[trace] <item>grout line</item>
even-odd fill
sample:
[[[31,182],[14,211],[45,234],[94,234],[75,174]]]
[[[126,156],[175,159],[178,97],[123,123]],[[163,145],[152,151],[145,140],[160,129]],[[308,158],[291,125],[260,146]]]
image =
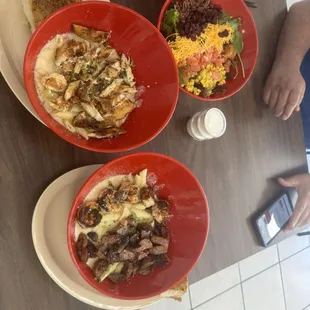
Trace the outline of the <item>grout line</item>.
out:
[[[243,286],[241,282],[241,274],[240,265],[238,261],[239,278],[240,280],[241,289],[243,304],[243,309],[246,310],[245,303],[243,288]]]
[[[285,306],[285,310],[287,310],[287,306],[286,297],[284,286],[282,271],[282,268],[280,258],[278,244],[277,245],[277,251],[279,262],[280,273],[281,279],[282,288],[284,300]]]
[[[309,244],[308,246],[291,255],[282,260],[279,261],[282,262],[283,262],[288,259],[294,256],[295,255],[296,255],[305,250],[309,248],[310,246]]]
[[[210,301],[223,294],[236,287],[242,284],[240,283],[237,284],[216,295],[206,301],[205,301],[200,304],[199,304],[193,308],[191,309],[195,309],[199,307],[204,304],[205,304]]]
[[[283,260],[276,263],[263,270],[252,276],[248,278],[243,281],[241,281],[241,283],[245,282],[253,278],[261,273],[266,271],[280,263],[283,262],[292,257],[295,255],[296,255],[303,251],[308,249],[310,246],[308,246],[303,249],[288,257],[284,259]],[[277,248],[278,250],[278,244],[276,244]],[[279,258],[279,253],[278,256]]]
[[[251,279],[279,264],[281,269],[281,263],[290,258],[309,248],[310,246],[308,246],[303,249],[284,259],[283,260],[276,263],[263,270],[252,276],[248,278],[243,281],[242,282],[240,274],[240,270],[239,268],[240,283],[237,284],[225,290],[209,299],[194,307],[192,305],[191,294],[190,296],[190,300],[191,306],[193,310],[210,301],[221,295],[226,292],[238,286],[239,285],[241,285],[242,293],[243,296],[243,292],[242,283],[246,282]],[[278,258],[279,258],[278,244],[275,245],[277,246]],[[281,272],[281,280],[282,278],[282,270]],[[200,280],[200,281],[204,279],[209,278],[207,277]],[[286,306],[286,299],[285,301],[285,308]],[[239,261],[238,263],[238,269],[239,267]],[[282,286],[284,290],[283,284],[282,282]],[[308,306],[304,309],[302,310],[305,310]]]
[[[248,278],[243,281],[240,282],[243,283],[247,282],[247,281],[252,279],[262,273],[274,267],[280,263],[278,262],[274,264],[263,270]]]
[[[302,310],[306,310],[310,305],[309,303],[309,305],[302,309]]]
[[[190,285],[188,285],[189,300],[190,302],[190,309],[193,309],[191,295],[190,289]]]

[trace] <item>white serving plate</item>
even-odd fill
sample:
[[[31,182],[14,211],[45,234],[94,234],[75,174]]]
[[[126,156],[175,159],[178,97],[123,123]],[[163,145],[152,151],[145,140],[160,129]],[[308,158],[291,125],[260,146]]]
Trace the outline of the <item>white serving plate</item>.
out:
[[[29,40],[32,34],[26,18],[23,11],[22,4],[22,0],[0,0],[0,70],[7,83],[15,95],[27,110],[36,118],[43,123],[33,108],[29,100],[24,86],[23,75],[23,63],[25,51]],[[105,2],[110,0],[101,0]]]
[[[89,305],[103,309],[129,309],[127,310],[143,308],[150,305],[160,300],[161,296],[140,300],[122,300],[106,296],[98,292],[87,283],[80,275],[73,263],[70,256],[67,244],[67,222],[69,213],[74,199],[79,189],[91,174],[97,170],[101,165],[92,165],[79,168],[66,173],[54,181],[48,186],[39,199],[36,205],[32,221],[32,236],[35,249],[38,257],[42,265],[51,278],[64,290],[72,296]]]

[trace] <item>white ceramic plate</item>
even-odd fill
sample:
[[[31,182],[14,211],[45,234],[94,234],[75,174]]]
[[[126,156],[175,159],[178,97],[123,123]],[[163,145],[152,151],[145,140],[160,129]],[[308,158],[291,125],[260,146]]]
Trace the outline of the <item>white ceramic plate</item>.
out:
[[[0,0],[0,48],[1,52],[0,57],[0,66],[1,72],[14,94],[30,113],[40,121],[40,119],[34,110],[29,100],[24,86],[23,77],[23,64],[24,54],[29,40],[31,36],[30,28],[23,12],[21,0]]]
[[[32,236],[35,249],[39,259],[42,265],[51,278],[63,289],[68,293],[81,301],[93,306],[103,309],[137,309],[145,307],[154,303],[161,299],[160,296],[141,300],[122,300],[109,297],[98,292],[93,288],[82,278],[72,262],[67,245],[67,221],[70,209],[75,196],[82,185],[92,173],[98,169],[101,165],[92,165],[73,170],[63,175],[50,184],[43,193],[39,199],[35,208],[32,221]]]
[[[31,31],[23,11],[22,4],[22,0],[0,0],[0,70],[4,78],[15,95],[28,111],[41,122],[43,123],[33,108],[29,100],[24,86],[23,77],[23,63],[25,51],[29,40],[31,36]],[[106,2],[110,0],[102,0]]]

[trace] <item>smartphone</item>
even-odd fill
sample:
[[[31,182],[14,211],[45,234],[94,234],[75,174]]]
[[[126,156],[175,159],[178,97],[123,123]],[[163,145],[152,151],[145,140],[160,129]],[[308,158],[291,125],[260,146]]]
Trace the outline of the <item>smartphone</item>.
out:
[[[261,213],[254,219],[254,223],[256,227],[257,232],[261,240],[263,246],[267,247],[288,223],[294,209],[291,198],[288,192],[284,192],[278,199],[268,206],[263,213]]]

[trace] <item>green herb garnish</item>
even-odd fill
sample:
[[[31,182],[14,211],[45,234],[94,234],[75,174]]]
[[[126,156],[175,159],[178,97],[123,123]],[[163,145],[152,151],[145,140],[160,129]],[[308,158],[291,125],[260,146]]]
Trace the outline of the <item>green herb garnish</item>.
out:
[[[180,71],[179,69],[178,71],[179,83],[181,86],[185,85],[185,83],[184,78],[181,72]]]
[[[227,24],[232,28],[234,32],[232,38],[232,45],[233,45],[236,52],[241,65],[243,78],[245,78],[245,74],[244,65],[242,59],[241,54],[244,48],[243,36],[241,32],[239,30],[239,26],[241,26],[242,22],[240,18],[234,18],[229,15],[225,12],[224,11],[219,21],[219,24]]]
[[[164,19],[162,25],[162,30],[165,34],[167,36],[171,34],[177,33],[177,26],[179,22],[179,13],[176,7],[176,5],[174,5],[174,7],[170,9],[165,12]]]

